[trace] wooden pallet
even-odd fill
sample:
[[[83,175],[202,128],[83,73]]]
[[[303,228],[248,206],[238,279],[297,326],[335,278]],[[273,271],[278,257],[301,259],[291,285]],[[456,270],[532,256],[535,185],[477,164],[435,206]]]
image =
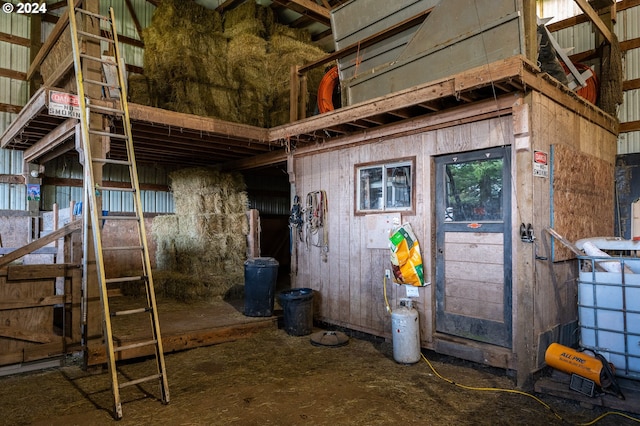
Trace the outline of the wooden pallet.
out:
[[[535,384],[534,388],[536,392],[541,393],[576,401],[586,408],[598,406],[617,411],[622,411],[635,414],[640,414],[640,381],[617,378],[617,381],[625,397],[624,401],[613,395],[607,394],[590,397],[569,388],[570,376],[571,375],[554,370],[551,376],[538,379]]]

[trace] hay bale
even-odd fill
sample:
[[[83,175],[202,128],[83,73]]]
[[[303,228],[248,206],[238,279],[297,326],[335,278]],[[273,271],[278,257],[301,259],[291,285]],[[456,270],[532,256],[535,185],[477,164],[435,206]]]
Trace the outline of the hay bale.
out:
[[[127,81],[128,88],[128,92],[129,102],[142,105],[151,105],[151,98],[149,94],[149,87],[148,82],[145,76],[140,74],[130,74]]]
[[[314,61],[324,56],[325,52],[321,49],[294,38],[288,36],[291,32],[286,30],[280,25],[276,25],[277,30],[269,41],[269,58],[266,72],[268,76],[270,90],[269,97],[271,104],[269,108],[270,114],[268,128],[289,122],[290,89],[290,70],[292,66]],[[307,116],[313,115],[315,108],[317,89],[324,73],[321,68],[316,68],[307,74],[308,99]]]
[[[149,80],[151,105],[186,113],[208,116],[263,127],[268,127],[289,122],[289,67],[318,59],[326,53],[312,45],[309,33],[303,30],[290,28],[276,23],[273,10],[249,1],[221,15],[191,2],[168,0],[157,8],[150,25],[145,31],[145,73]],[[323,72],[317,69],[309,75],[310,104],[307,112],[310,116],[315,110],[315,94]]]
[[[249,226],[246,211],[248,207],[248,198],[245,184],[240,174],[223,173],[214,169],[202,168],[179,169],[170,174],[171,186],[174,196],[176,215],[156,216],[152,225],[152,231],[157,243],[156,263],[159,270],[177,275],[170,275],[164,284],[164,295],[184,301],[223,296],[238,281],[229,277],[242,277],[246,255],[246,238],[249,232]],[[190,277],[191,282],[185,282],[180,276]]]

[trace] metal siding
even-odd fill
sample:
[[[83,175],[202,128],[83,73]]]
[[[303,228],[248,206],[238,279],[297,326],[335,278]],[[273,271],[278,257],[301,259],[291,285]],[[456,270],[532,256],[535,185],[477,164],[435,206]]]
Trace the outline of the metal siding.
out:
[[[620,134],[618,141],[618,154],[625,154],[636,153],[640,152],[640,131],[636,131],[634,132],[629,132]]]
[[[640,89],[634,89],[625,91],[623,97],[623,107],[620,108],[618,117],[621,123],[627,122],[636,121],[640,120]]]
[[[631,49],[626,52],[623,57],[623,61],[624,77],[625,80],[631,80],[640,78],[640,47],[635,49]]]

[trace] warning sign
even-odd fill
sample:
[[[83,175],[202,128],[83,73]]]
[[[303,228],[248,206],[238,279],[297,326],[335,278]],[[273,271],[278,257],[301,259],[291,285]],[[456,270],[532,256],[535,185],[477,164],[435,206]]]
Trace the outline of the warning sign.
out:
[[[533,166],[533,175],[536,177],[548,177],[549,174],[548,169],[548,153],[541,151],[534,151]]]
[[[54,91],[49,91],[48,114],[56,116],[74,118],[80,119],[80,113],[79,100],[78,96],[62,92]]]

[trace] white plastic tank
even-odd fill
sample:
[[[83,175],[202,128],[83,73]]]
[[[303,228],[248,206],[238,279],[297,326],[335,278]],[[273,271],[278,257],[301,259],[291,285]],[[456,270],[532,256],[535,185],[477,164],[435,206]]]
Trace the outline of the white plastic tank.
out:
[[[413,364],[419,361],[421,357],[418,312],[413,308],[411,299],[405,298],[400,299],[400,306],[391,313],[392,327],[393,356],[395,361],[402,364]]]

